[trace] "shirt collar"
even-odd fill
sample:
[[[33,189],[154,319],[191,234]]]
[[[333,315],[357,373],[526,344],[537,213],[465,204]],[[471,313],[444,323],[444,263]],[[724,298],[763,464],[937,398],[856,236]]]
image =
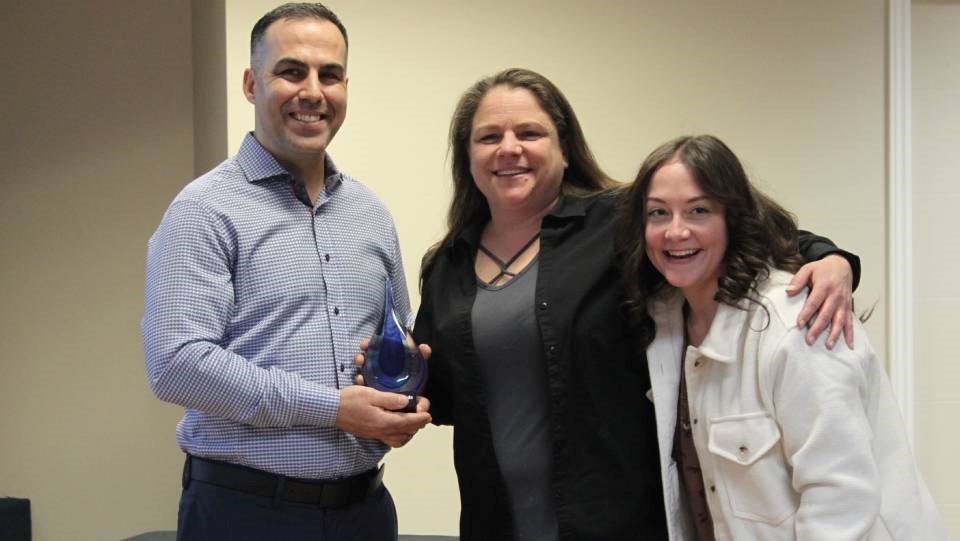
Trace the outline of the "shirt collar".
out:
[[[280,164],[271,153],[262,146],[251,132],[246,135],[236,156],[236,160],[249,182],[257,182],[274,179],[281,179],[291,182],[296,178]],[[324,153],[325,190],[329,196],[341,185],[343,176],[328,153]]]
[[[588,197],[585,198],[565,196],[561,194],[559,200],[554,208],[547,215],[544,219],[564,219],[585,216],[587,208],[594,198]]]
[[[716,361],[727,363],[735,361],[738,357],[738,345],[741,341],[741,334],[748,329],[747,319],[751,316],[751,312],[745,304],[750,301],[740,301],[740,306],[731,306],[724,303],[720,303],[707,335],[697,349],[704,355]]]
[[[750,301],[745,299],[740,301],[739,307],[720,303],[707,335],[699,346],[691,346],[701,354],[713,360],[729,364],[739,358],[738,345],[741,341],[741,334],[750,329],[747,320],[753,314],[748,305]],[[655,321],[659,332],[675,329],[682,334],[685,322],[681,313],[685,300],[680,290],[675,288],[669,288],[671,290],[658,294],[651,306],[651,315]]]
[[[593,200],[593,197],[572,197],[561,194],[557,203],[551,211],[543,219],[544,227],[548,227],[558,221],[562,221],[574,218],[581,218],[586,215],[586,211],[588,207]],[[462,230],[452,242],[462,241],[474,248],[479,244],[479,238],[486,223],[470,224]]]

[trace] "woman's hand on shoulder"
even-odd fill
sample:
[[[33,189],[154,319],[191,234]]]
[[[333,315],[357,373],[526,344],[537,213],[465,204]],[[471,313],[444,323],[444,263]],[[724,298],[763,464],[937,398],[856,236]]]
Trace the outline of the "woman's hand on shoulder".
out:
[[[787,293],[792,296],[800,292],[809,284],[811,290],[797,320],[797,327],[807,327],[806,341],[808,345],[812,345],[824,330],[829,329],[826,345],[828,349],[832,349],[842,333],[847,346],[852,348],[854,343],[853,328],[853,302],[852,298],[853,272],[846,259],[838,255],[829,255],[820,260],[809,263],[800,268],[787,288]]]

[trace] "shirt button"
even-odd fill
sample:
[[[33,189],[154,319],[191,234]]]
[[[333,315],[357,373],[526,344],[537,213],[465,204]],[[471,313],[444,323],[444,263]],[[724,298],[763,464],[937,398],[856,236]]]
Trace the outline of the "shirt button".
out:
[[[344,372],[345,371],[345,367],[343,363],[341,363],[339,367],[340,368],[340,372]]]
[[[694,425],[698,424],[698,419],[694,418],[696,419],[693,419],[693,424],[696,424]]]
[[[701,361],[700,360],[696,360],[694,364],[695,367],[699,367],[701,365]]]
[[[328,263],[330,260],[330,256],[329,254],[325,254],[324,258]]]
[[[336,315],[339,315],[339,311],[340,312],[338,307],[336,307],[333,309],[333,313]]]
[[[716,492],[716,490],[715,485],[710,485],[710,491],[712,492]]]
[[[548,308],[549,304],[548,302],[544,300],[539,303],[539,306],[540,310],[545,310]]]

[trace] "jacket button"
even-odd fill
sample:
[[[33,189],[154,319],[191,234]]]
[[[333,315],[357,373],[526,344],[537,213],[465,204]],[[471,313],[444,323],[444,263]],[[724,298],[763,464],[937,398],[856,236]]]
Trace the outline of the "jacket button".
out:
[[[555,354],[556,350],[557,349],[555,345],[551,345],[548,347],[548,351],[551,355]]]
[[[700,360],[696,360],[694,364],[695,367],[699,367],[701,365],[701,361]]]
[[[710,485],[710,491],[712,492],[716,492],[716,490],[715,485]]]
[[[539,303],[539,309],[541,310],[545,310],[548,308],[549,304],[548,302],[544,300]]]
[[[340,312],[338,307],[336,307],[333,309],[333,313],[336,315],[339,315]]]

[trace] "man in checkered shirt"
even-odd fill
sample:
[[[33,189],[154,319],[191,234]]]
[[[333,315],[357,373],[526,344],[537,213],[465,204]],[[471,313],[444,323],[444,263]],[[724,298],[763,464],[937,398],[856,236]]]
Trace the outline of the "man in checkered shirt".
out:
[[[409,325],[412,319],[395,227],[386,208],[370,190],[338,169],[325,150],[344,120],[347,102],[347,32],[335,14],[321,4],[286,4],[264,15],[252,30],[250,67],[244,71],[243,91],[255,110],[255,132],[247,135],[237,155],[187,185],[171,204],[148,245],[145,313],[142,321],[148,380],[158,398],[185,407],[185,415],[177,426],[177,441],[186,454],[177,539],[395,539],[397,530],[395,508],[376,467],[390,446],[402,446],[430,420],[428,401],[421,398],[416,413],[398,413],[408,402],[403,396],[352,384],[357,370],[353,362],[360,340],[372,336],[382,316],[385,279],[393,280],[397,314]]]

